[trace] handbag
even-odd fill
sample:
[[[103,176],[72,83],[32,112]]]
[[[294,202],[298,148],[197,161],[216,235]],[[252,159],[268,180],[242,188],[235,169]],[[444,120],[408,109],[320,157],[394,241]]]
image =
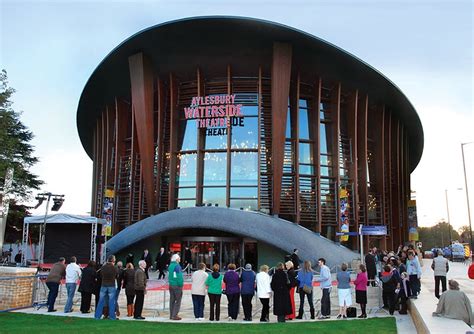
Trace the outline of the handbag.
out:
[[[356,308],[354,307],[348,307],[347,310],[347,317],[350,318],[355,318],[357,313]]]
[[[312,287],[305,284],[302,289],[303,289],[304,293],[309,294],[311,294],[313,291]]]

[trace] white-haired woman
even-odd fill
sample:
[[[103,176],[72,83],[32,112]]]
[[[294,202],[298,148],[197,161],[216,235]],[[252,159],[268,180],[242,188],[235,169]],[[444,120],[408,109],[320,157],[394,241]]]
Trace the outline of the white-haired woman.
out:
[[[183,288],[184,282],[183,276],[182,269],[179,263],[180,261],[180,256],[177,254],[173,254],[171,258],[171,262],[169,266],[169,281],[170,303],[170,320],[181,320],[182,318],[178,316],[179,311],[180,309],[183,292]]]
[[[144,302],[144,296],[146,293],[146,288],[147,280],[145,271],[146,267],[146,263],[143,259],[138,262],[139,268],[135,272],[134,282],[135,286],[135,301],[134,310],[133,315],[134,313],[134,319],[141,320],[146,319],[142,315],[143,306]]]
[[[262,304],[262,311],[260,319],[261,322],[269,322],[269,301],[272,293],[271,284],[271,278],[268,273],[269,269],[268,265],[263,265],[260,268],[260,272],[256,276],[257,296],[260,300]]]

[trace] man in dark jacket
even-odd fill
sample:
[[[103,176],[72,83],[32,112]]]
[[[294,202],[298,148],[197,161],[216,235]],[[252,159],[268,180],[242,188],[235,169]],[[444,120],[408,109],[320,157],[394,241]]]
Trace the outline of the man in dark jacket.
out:
[[[143,254],[142,255],[141,260],[143,260],[146,262],[146,266],[145,270],[146,278],[149,279],[149,275],[148,272],[149,270],[152,266],[152,257],[151,253],[149,253],[148,249],[145,249]]]
[[[128,263],[132,263],[134,266],[134,257],[133,253],[128,253],[128,254],[126,258],[126,266]]]
[[[374,246],[374,248],[370,250],[368,254],[365,257],[365,262],[367,270],[368,280],[368,281],[367,285],[372,284],[370,285],[375,286],[375,277],[377,272],[376,265],[376,249]]]
[[[116,302],[115,298],[116,290],[116,278],[118,274],[117,268],[115,266],[115,256],[111,254],[108,258],[107,263],[100,269],[101,283],[100,294],[99,299],[99,303],[95,311],[95,318],[100,319],[102,315],[103,310],[106,296],[108,296],[108,303],[109,319],[114,320],[116,319],[115,310],[115,306]]]
[[[187,246],[186,245],[184,252],[184,258],[183,269],[186,270],[189,264],[192,268],[192,254],[191,249]],[[191,268],[188,268],[188,273]]]
[[[156,263],[157,269],[159,272],[158,279],[165,278],[165,271],[169,264],[170,260],[169,254],[165,251],[164,247],[161,247],[159,252],[156,258]]]
[[[66,274],[66,270],[65,259],[64,257],[60,257],[58,262],[53,265],[48,276],[46,280],[46,284],[49,290],[48,298],[47,302],[48,306],[48,312],[55,312],[54,306],[58,293],[60,281],[64,278]]]
[[[252,270],[252,264],[246,264],[244,269],[240,277],[241,286],[241,290],[242,304],[244,312],[244,321],[252,321],[252,299],[254,295],[255,291],[255,284],[256,274]]]
[[[90,313],[91,299],[92,295],[96,289],[97,281],[96,262],[91,260],[88,264],[86,268],[83,269],[80,283],[78,291],[81,293],[81,302],[80,311],[83,313]]]
[[[394,314],[395,306],[395,291],[399,283],[393,274],[391,266],[388,264],[384,266],[384,270],[381,277],[382,285],[383,292],[382,293],[383,300],[387,300],[388,304],[390,316]]]

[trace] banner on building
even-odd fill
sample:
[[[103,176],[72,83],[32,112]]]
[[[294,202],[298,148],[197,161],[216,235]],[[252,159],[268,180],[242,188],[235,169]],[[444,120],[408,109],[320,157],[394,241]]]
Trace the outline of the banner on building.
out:
[[[103,205],[102,218],[105,219],[106,223],[102,226],[102,235],[106,236],[108,237],[112,235],[113,210],[114,194],[114,190],[112,189],[107,189],[104,194]]]
[[[349,193],[346,188],[341,187],[339,191],[340,205],[340,213],[339,213],[341,225],[341,233],[345,233],[339,237],[341,242],[345,242],[349,240],[349,235],[347,234],[346,233],[349,232]]]
[[[407,204],[408,217],[409,237],[409,241],[418,241],[419,236],[418,235],[417,226],[418,228],[417,215],[416,204],[416,200],[409,200]]]

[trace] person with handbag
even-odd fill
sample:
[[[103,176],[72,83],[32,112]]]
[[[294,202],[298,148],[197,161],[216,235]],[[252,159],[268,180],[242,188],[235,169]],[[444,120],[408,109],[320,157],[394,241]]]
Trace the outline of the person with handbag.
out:
[[[289,292],[290,296],[290,300],[292,309],[292,313],[286,317],[286,320],[291,320],[295,319],[296,315],[295,300],[295,290],[298,285],[297,277],[297,273],[294,268],[294,263],[290,260],[285,263],[285,266],[287,270],[287,273],[290,284],[290,290]]]
[[[339,304],[340,309],[339,310],[339,314],[337,315],[337,319],[341,318],[346,319],[347,317],[347,309],[352,303],[350,283],[350,275],[348,271],[347,273],[348,265],[345,263],[341,263],[341,271],[337,273],[338,290]]]
[[[313,274],[314,272],[311,267],[311,261],[308,260],[304,261],[302,270],[298,274],[297,278],[299,282],[298,291],[300,298],[300,303],[298,315],[295,319],[302,319],[304,312],[304,302],[305,296],[307,297],[309,306],[310,306],[310,311],[311,319],[315,319],[315,311],[313,301]]]
[[[284,266],[281,262],[276,265],[276,270],[273,276],[272,275],[271,287],[273,291],[274,298],[273,307],[273,312],[277,317],[278,322],[285,322],[286,316],[292,313],[289,292],[290,282],[287,275],[284,270]]]
[[[361,314],[358,318],[367,318],[366,310],[367,300],[367,285],[368,279],[367,270],[365,264],[359,264],[359,272],[354,282],[356,295],[356,303],[359,303],[361,308]]]

